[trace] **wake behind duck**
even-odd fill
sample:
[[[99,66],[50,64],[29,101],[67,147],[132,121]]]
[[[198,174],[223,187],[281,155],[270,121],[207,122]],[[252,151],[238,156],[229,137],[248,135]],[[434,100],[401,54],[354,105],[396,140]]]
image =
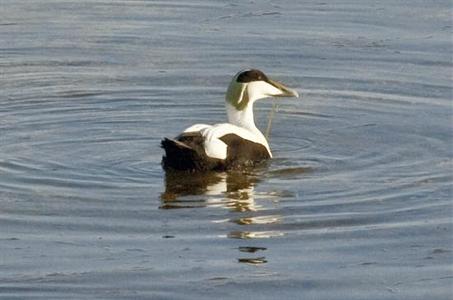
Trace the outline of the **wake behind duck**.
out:
[[[165,151],[162,161],[163,170],[206,171],[212,170],[221,171],[254,166],[273,157],[268,143],[262,132],[255,126],[253,111],[253,105],[256,100],[273,96],[282,97],[298,97],[298,93],[294,90],[287,87],[281,83],[272,80],[259,70],[251,69],[239,72],[233,78],[228,88],[225,99],[228,118],[228,123],[222,123],[213,125],[201,124],[196,124],[187,128],[179,135],[173,139],[164,138],[160,144]]]

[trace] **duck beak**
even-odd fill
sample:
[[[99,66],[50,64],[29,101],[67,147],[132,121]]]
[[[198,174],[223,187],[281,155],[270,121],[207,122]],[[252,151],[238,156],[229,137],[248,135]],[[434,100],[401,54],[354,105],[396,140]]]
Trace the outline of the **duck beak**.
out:
[[[299,96],[298,92],[293,89],[290,88],[279,82],[269,79],[267,79],[267,82],[272,85],[276,88],[281,91],[281,94],[278,94],[274,96],[281,97],[299,97]]]

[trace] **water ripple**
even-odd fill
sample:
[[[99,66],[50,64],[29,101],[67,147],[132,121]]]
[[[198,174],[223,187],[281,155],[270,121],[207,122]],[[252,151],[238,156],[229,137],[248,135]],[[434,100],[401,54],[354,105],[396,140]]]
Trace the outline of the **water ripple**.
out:
[[[448,299],[451,283],[452,142],[451,123],[451,8],[444,0],[429,4],[404,0],[392,3],[287,1],[284,5],[265,2],[145,1],[17,1],[2,2],[0,61],[0,228],[0,293],[15,298],[158,298],[167,299],[262,298],[371,299],[393,298],[416,299],[428,293],[432,299]],[[269,143],[275,158],[262,168],[237,172],[203,174],[163,173],[160,164],[162,152],[158,145],[162,136],[172,137],[192,123],[225,122],[224,94],[232,74],[252,66],[300,91],[300,99],[275,99],[278,109],[273,119]],[[256,101],[255,117],[259,126],[265,129],[272,101]]]

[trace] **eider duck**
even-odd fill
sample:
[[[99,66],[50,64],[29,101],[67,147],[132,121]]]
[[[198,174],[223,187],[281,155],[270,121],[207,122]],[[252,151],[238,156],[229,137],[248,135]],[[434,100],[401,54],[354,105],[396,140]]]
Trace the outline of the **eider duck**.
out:
[[[213,125],[201,124],[196,124],[187,128],[174,139],[163,138],[160,146],[166,151],[162,159],[163,170],[206,171],[224,171],[230,169],[239,169],[252,166],[273,157],[268,143],[264,135],[255,125],[253,111],[253,105],[256,100],[272,96],[283,97],[298,97],[298,93],[294,90],[287,87],[281,83],[272,80],[259,70],[251,69],[241,71],[234,76],[227,90],[225,99],[228,118],[228,123],[222,123]]]

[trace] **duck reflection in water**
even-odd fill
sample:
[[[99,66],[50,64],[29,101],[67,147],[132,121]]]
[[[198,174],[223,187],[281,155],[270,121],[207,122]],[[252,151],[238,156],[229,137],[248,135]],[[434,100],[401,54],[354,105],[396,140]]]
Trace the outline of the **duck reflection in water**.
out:
[[[235,172],[208,172],[192,173],[172,171],[165,174],[165,191],[161,196],[162,204],[161,209],[183,208],[204,207],[221,207],[230,209],[237,212],[252,211],[256,211],[257,209],[254,199],[254,187],[259,181],[258,175],[249,173]],[[202,196],[201,198],[196,196]]]
[[[258,212],[268,210],[255,202],[255,196],[262,200],[270,200],[273,207],[275,202],[279,200],[279,195],[271,193],[262,193],[256,194],[255,187],[260,181],[260,173],[226,172],[198,173],[176,172],[166,172],[165,181],[165,192],[161,194],[161,209],[173,209],[207,207],[217,207],[227,209],[231,211],[233,216],[224,220],[215,221],[216,223],[229,222],[244,226],[248,229],[252,226],[256,224],[264,226],[280,222],[282,216],[276,215],[263,215]],[[284,235],[281,232],[269,230],[264,231],[244,230],[233,230],[224,236],[228,238],[246,240],[268,238]],[[264,256],[254,257],[259,253],[254,253],[252,257],[242,257],[238,258],[238,263],[255,264],[263,264],[267,262]],[[243,254],[248,253],[261,252],[267,250],[267,247],[242,246],[237,249]]]

